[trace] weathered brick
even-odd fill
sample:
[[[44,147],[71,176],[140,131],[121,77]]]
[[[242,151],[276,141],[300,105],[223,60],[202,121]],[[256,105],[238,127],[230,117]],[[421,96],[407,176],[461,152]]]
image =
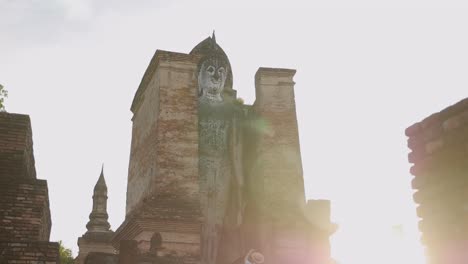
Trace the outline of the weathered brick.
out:
[[[440,249],[456,244],[466,253],[468,246],[459,241],[468,241],[468,215],[465,204],[468,196],[468,99],[467,98],[421,121],[417,133],[408,132],[408,130],[414,130],[413,126],[407,129],[406,133],[409,137],[407,146],[414,151],[409,161],[414,163],[409,172],[416,176],[412,181],[412,186],[416,191],[413,196],[414,201],[418,204],[417,215],[422,218],[419,227],[423,234],[422,241],[428,248],[428,256],[434,259],[432,263],[449,263],[443,260],[448,257],[448,252]],[[416,156],[415,154],[423,153],[422,157]]]

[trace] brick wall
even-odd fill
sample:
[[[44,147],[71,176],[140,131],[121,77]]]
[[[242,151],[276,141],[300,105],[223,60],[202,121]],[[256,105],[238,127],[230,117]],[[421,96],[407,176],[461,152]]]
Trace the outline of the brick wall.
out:
[[[0,117],[0,264],[14,264],[51,264],[60,263],[59,256],[59,243],[49,243],[51,225],[51,218],[49,208],[47,181],[36,179],[36,175],[33,151],[32,133],[30,119],[27,115],[5,113],[1,112]]]
[[[41,263],[46,264],[56,264],[60,263],[59,256],[59,243],[43,242],[0,242],[0,263],[4,264],[37,264]]]
[[[252,177],[259,178],[258,190],[254,190],[257,196],[261,195],[263,199],[263,210],[272,217],[285,220],[292,212],[299,212],[301,208],[305,206],[305,196],[299,140],[294,93],[294,84],[293,77],[296,70],[268,68],[260,68],[256,74],[256,100],[254,106],[254,110],[260,121],[264,122],[263,129],[257,137],[255,156],[255,161],[252,165],[251,172]]]
[[[0,178],[36,178],[36,174],[34,160],[32,142],[32,136],[30,120],[29,116],[25,115],[0,112]]]
[[[406,129],[406,134],[409,138],[408,146],[411,150],[408,156],[409,162],[414,164],[409,171],[414,175],[412,182],[412,187],[416,191],[413,196],[414,200],[418,205],[416,214],[420,217],[419,228],[422,233],[422,241],[427,248],[430,263],[467,263],[468,259],[468,203],[468,98],[458,103],[430,116]]]
[[[174,255],[187,263],[191,263],[191,259],[198,258],[199,250],[200,212],[198,181],[198,110],[196,68],[200,56],[162,51],[158,50],[151,61],[136,95],[131,109],[134,114],[133,118],[132,141],[127,189],[126,220],[116,231],[112,244],[118,246],[122,239],[138,241],[138,248],[143,252],[149,250],[149,241],[154,231],[161,232],[164,248],[162,255]]]
[[[50,233],[51,223],[49,207],[47,183],[45,180],[27,179],[13,179],[0,178],[0,240],[15,240],[26,241],[31,240],[48,241]]]
[[[198,57],[185,54],[162,51],[158,50],[152,60],[137,92],[132,108],[134,113],[133,122],[132,140],[127,191],[127,216],[137,208],[143,207],[143,201],[150,199],[156,199],[161,210],[160,215],[166,217],[170,217],[169,212],[178,211],[175,206],[182,205],[184,211],[191,201],[198,201],[198,110],[196,74],[195,75]],[[175,213],[174,217],[181,218]],[[198,209],[198,202],[194,206]]]

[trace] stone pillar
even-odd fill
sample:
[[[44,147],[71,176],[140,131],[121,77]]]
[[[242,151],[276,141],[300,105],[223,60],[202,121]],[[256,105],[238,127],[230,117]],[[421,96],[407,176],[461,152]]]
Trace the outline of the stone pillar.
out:
[[[411,151],[408,156],[409,162],[414,164],[409,171],[413,174],[412,187],[416,191],[413,196],[415,203],[418,204],[417,215],[422,219],[419,223],[419,228],[422,233],[421,239],[427,250],[428,263],[435,264],[444,264],[467,263],[468,259],[468,144],[468,98],[458,103],[430,116],[406,129],[406,134],[409,138],[408,145]]]

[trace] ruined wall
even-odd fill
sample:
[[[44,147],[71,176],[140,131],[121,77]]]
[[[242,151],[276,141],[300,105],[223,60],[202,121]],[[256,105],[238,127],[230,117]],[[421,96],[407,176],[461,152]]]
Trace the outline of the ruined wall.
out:
[[[247,175],[250,195],[245,228],[247,236],[254,234],[249,240],[251,248],[257,248],[265,255],[266,263],[329,263],[331,259],[329,237],[335,232],[336,226],[330,222],[330,201],[310,201],[306,205],[304,186],[294,92],[294,83],[293,78],[296,70],[267,68],[260,68],[255,75],[256,93],[256,100],[250,115],[251,120],[248,144],[249,158]]]
[[[34,164],[32,141],[32,134],[29,116],[25,115],[5,113],[0,113],[0,224],[0,240],[33,240],[48,241],[50,232],[51,224],[48,196],[47,182],[43,180],[36,180],[36,174]]]
[[[197,67],[196,61],[191,57],[182,56],[183,61],[177,61],[172,58],[166,63],[160,62],[161,71],[160,80],[160,110],[158,131],[157,146],[157,177],[155,178],[157,195],[161,201],[170,202],[165,206],[172,207],[171,203],[184,202],[193,203],[193,201],[198,201],[198,114],[197,93],[198,93],[196,73]],[[198,202],[194,205],[198,207]]]
[[[35,264],[44,263],[51,264],[60,263],[59,248],[59,243],[43,242],[22,241],[20,242],[8,242],[0,241],[0,263],[10,264]]]
[[[48,196],[47,182],[43,180],[27,179],[10,179],[0,178],[0,240],[38,241],[48,241],[50,233],[51,225]]]
[[[254,111],[258,119],[258,132],[255,151],[255,162],[252,166],[252,176],[261,179],[260,190],[253,190],[262,195],[263,207],[268,208],[266,213],[270,214],[273,218],[285,218],[289,212],[305,207],[305,196],[299,143],[299,139],[294,94],[294,83],[293,78],[295,70],[282,69],[260,68],[255,75],[256,93],[256,100],[254,106]]]
[[[429,263],[438,264],[465,263],[468,258],[468,159],[468,98],[458,103],[430,116],[406,129],[406,134],[409,138],[408,145],[411,151],[408,156],[410,162],[414,164],[409,171],[413,174],[412,187],[416,191],[413,196],[414,200],[418,205],[417,214],[421,219],[419,223],[419,228],[422,233],[422,241],[427,249]]]
[[[132,106],[134,114],[133,123],[132,148],[130,159],[130,163],[127,196],[127,214],[131,212],[144,198],[157,195],[162,203],[164,199],[189,201],[197,198],[198,190],[198,137],[196,66],[197,59],[190,55],[160,51],[157,51],[143,79]]]
[[[159,108],[159,79],[156,77],[160,74],[160,70],[157,70],[152,77],[147,87],[142,93],[142,97],[141,102],[136,111],[133,118],[132,137],[130,159],[128,179],[127,190],[127,203],[126,210],[128,214],[140,202],[142,198],[149,195],[154,188],[153,183],[156,176],[156,146],[157,128]]]
[[[36,178],[36,175],[34,159],[32,147],[32,134],[29,116],[25,115],[0,112],[0,178]]]
[[[39,263],[60,263],[58,256],[58,244],[48,242],[51,228],[51,218],[49,208],[47,181],[36,179],[36,175],[33,152],[32,133],[29,116],[25,115],[5,113],[0,113],[0,263],[34,264]]]
[[[149,251],[149,242],[154,232],[160,232],[164,249],[161,254],[185,259],[187,263],[198,258],[199,251],[200,213],[198,179],[198,106],[197,95],[198,91],[196,73],[199,56],[162,51],[158,50],[150,63],[137,92],[131,108],[134,114],[133,121],[132,145],[127,192],[127,218],[117,230],[112,242],[117,249],[121,240],[137,240],[138,249],[143,252]]]

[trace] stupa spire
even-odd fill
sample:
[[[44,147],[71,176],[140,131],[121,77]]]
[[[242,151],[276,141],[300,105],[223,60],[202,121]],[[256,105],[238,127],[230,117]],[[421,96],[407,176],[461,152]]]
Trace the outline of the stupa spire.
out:
[[[105,180],[103,171],[104,167],[104,163],[102,166],[100,175],[98,180],[94,188],[94,194],[96,194],[97,189],[104,190],[105,190],[106,196],[107,199],[107,188]]]
[[[93,197],[93,206],[92,211],[89,217],[90,219],[86,226],[89,232],[106,232],[110,230],[110,225],[108,221],[107,204],[107,188],[104,176],[103,167],[102,165],[101,173],[97,182],[94,188]]]
[[[116,254],[115,248],[112,246],[111,242],[114,232],[110,229],[110,225],[108,221],[107,206],[107,188],[104,176],[104,165],[102,165],[101,172],[93,191],[93,205],[91,214],[89,216],[89,221],[86,226],[88,231],[83,236],[78,238],[79,253],[74,263],[77,264],[81,264],[88,263],[87,257],[91,252],[98,253]],[[105,263],[100,261],[96,262],[90,261],[94,263]]]

